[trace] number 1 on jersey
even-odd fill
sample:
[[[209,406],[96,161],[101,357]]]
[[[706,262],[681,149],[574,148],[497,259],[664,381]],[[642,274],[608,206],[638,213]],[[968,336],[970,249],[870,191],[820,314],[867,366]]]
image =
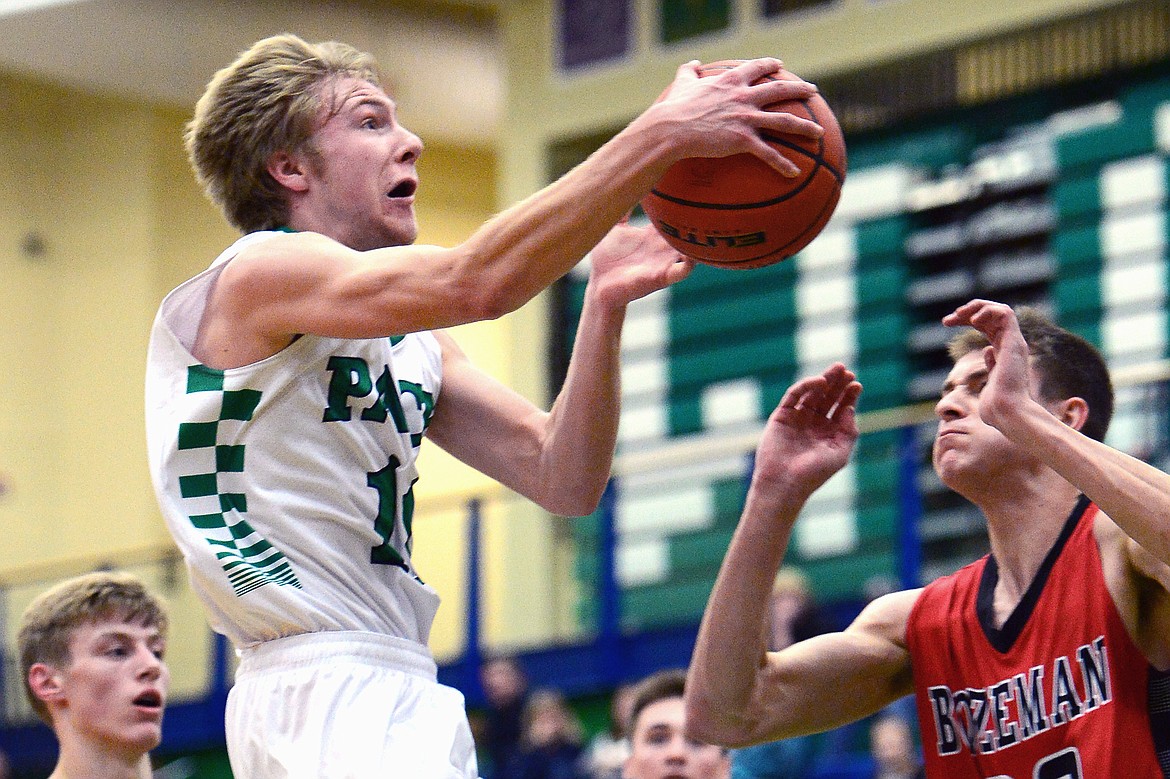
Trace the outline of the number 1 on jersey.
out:
[[[391,455],[387,466],[378,471],[367,473],[367,485],[378,493],[378,511],[374,521],[374,530],[382,540],[381,544],[371,548],[370,563],[375,564],[395,565],[413,574],[407,561],[411,546],[414,502],[413,491],[414,480],[402,498],[402,526],[404,539],[401,546],[395,546],[394,539],[398,513],[397,509],[398,503],[397,473],[400,463],[396,456]]]

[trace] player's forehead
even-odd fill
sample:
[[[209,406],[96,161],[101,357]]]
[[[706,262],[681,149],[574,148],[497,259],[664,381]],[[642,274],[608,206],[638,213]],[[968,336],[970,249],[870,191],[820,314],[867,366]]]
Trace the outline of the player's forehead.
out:
[[[77,645],[86,645],[112,641],[145,641],[150,643],[164,640],[159,626],[145,623],[139,619],[132,619],[119,615],[112,615],[83,622],[77,625],[72,634],[72,642]]]
[[[342,75],[325,81],[319,86],[323,112],[326,120],[338,115],[350,113],[371,107],[393,113],[396,104],[381,87],[369,81],[353,76]]]
[[[987,374],[987,366],[981,351],[975,350],[964,355],[957,359],[945,378],[942,388],[944,392],[972,381],[984,378]]]
[[[685,720],[685,710],[683,698],[679,697],[668,697],[653,702],[643,708],[639,713],[635,729],[635,737],[652,731],[673,730],[682,731]]]

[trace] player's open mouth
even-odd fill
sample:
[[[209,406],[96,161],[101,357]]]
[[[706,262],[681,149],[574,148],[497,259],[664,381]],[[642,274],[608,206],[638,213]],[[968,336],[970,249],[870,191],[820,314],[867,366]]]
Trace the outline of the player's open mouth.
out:
[[[135,706],[151,709],[161,709],[162,705],[162,695],[155,691],[147,691],[135,698],[133,702]]]
[[[411,180],[407,180],[400,183],[387,193],[389,198],[407,198],[413,195],[417,188],[417,182]]]

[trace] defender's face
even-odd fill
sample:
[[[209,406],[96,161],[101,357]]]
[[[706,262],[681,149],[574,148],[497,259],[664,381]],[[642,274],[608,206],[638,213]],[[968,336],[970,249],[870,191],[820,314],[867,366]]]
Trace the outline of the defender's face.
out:
[[[314,229],[326,233],[354,249],[365,250],[412,243],[418,236],[414,206],[418,180],[416,164],[424,146],[418,137],[397,123],[395,105],[382,89],[368,82],[345,76],[322,83],[323,104],[335,110],[322,117],[322,123],[310,140],[311,151],[305,153],[309,187],[305,203]]]
[[[677,697],[659,700],[645,707],[639,714],[631,735],[631,753],[624,766],[623,779],[727,779],[730,773],[730,756],[718,746],[697,742],[687,737],[684,730],[685,715],[683,698]]]
[[[998,430],[983,421],[980,414],[981,397],[989,375],[982,352],[977,350],[961,357],[950,371],[935,409],[939,422],[932,452],[933,464],[943,483],[960,493],[970,497],[972,488],[997,487],[997,475],[1031,461],[1028,452],[1012,442]],[[1032,397],[1039,397],[1039,381],[1033,369],[1031,392]]]
[[[169,680],[169,671],[164,661],[165,643],[157,628],[115,619],[80,625],[75,631],[70,644],[70,664],[59,671],[64,703],[57,721],[90,741],[127,754],[143,754],[161,743],[161,727]]]
[[[945,382],[940,399],[935,408],[939,423],[933,449],[933,464],[943,482],[953,488],[957,488],[956,481],[972,468],[982,466],[986,458],[1008,442],[998,431],[983,422],[979,414],[980,395],[987,382],[988,371],[981,352],[975,350],[956,361]]]

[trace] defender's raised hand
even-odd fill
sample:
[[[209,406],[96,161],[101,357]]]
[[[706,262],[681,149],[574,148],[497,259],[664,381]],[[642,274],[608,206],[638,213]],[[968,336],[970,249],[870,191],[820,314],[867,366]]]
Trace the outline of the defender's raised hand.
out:
[[[763,483],[776,482],[799,488],[807,496],[846,464],[859,433],[856,421],[856,404],[862,388],[854,373],[838,362],[819,375],[801,379],[790,387],[777,407],[770,416],[757,452],[755,479]]]
[[[1033,393],[1029,348],[1021,332],[1015,312],[1008,305],[978,298],[961,306],[941,320],[945,326],[971,326],[986,337],[990,345],[984,348],[983,355],[988,373],[981,392],[980,413],[985,422],[1002,430],[1014,414],[1018,414],[1027,402],[1037,400]]]
[[[694,261],[687,258],[672,247],[650,225],[634,226],[623,218],[590,253],[591,269],[591,285],[600,301],[611,306],[620,306],[677,282],[688,276],[694,266]]]

